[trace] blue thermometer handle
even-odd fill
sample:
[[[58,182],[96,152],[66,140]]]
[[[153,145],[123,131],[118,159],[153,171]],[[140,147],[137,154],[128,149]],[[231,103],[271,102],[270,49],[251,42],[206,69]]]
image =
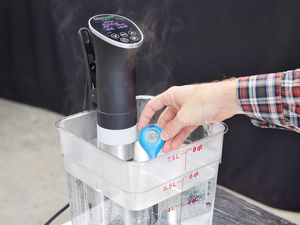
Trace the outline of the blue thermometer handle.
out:
[[[149,124],[142,129],[139,135],[139,142],[151,160],[152,159],[156,157],[163,146],[165,142],[160,137],[161,132],[162,130],[158,125],[154,124]]]

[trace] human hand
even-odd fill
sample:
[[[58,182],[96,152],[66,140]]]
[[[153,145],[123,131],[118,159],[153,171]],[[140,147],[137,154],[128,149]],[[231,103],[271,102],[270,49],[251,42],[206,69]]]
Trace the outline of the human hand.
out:
[[[185,140],[198,126],[209,123],[218,121],[222,121],[237,114],[243,113],[237,99],[237,79],[233,77],[233,79],[216,82],[172,87],[149,101],[141,115],[138,125],[138,129],[140,130],[149,123],[153,115],[162,108],[166,106],[166,108],[160,116],[157,123],[162,129],[161,138],[166,141],[166,142],[162,150],[165,152],[178,148]]]

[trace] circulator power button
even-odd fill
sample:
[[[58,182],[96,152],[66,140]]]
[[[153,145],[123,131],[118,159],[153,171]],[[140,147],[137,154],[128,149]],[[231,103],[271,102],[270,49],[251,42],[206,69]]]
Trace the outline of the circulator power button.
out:
[[[129,41],[129,39],[122,37],[124,38],[120,38],[120,41],[126,43],[130,42]]]

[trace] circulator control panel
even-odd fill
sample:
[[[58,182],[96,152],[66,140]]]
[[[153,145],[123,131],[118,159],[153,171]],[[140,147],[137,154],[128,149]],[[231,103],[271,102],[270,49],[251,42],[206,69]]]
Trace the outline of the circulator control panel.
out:
[[[142,44],[143,40],[143,35],[141,31],[134,22],[122,16],[111,14],[100,14],[102,15],[97,15],[89,19],[89,27],[91,31],[97,36],[107,42],[111,44],[119,47],[130,48],[134,48],[138,47]]]

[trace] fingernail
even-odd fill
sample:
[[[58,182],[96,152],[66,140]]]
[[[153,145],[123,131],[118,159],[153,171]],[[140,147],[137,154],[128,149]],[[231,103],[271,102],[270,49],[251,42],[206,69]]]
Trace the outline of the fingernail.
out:
[[[168,138],[168,136],[167,132],[163,131],[162,131],[161,135],[161,139],[165,140],[165,142]]]

